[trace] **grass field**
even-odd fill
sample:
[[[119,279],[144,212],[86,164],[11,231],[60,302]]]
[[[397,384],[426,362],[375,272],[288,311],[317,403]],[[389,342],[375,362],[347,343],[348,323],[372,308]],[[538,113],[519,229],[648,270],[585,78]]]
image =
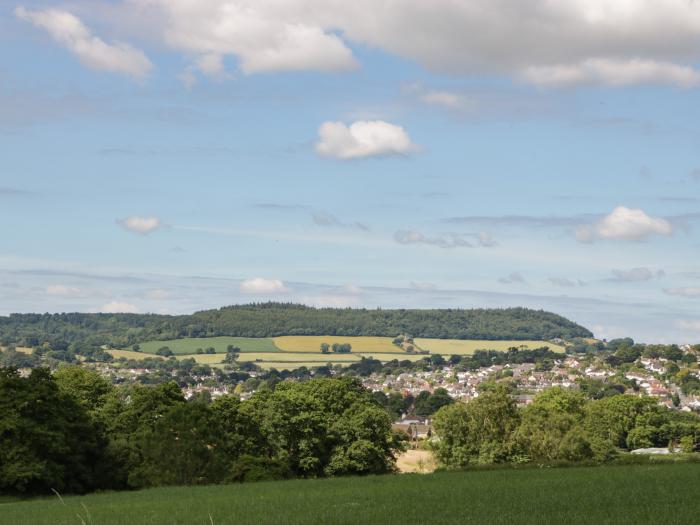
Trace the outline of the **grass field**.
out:
[[[56,497],[24,502],[0,503],[0,522],[15,525],[126,525],[147,523],[152,525],[305,524],[514,524],[686,524],[696,523],[700,514],[700,500],[697,496],[700,466],[696,464],[668,464],[600,467],[507,469],[308,480],[199,487],[162,488],[128,493],[109,493],[63,498],[63,503]]]
[[[303,361],[312,362],[320,362],[324,363],[329,361],[340,362],[351,362],[360,360],[360,357],[352,354],[336,354],[332,353],[326,354],[319,353],[317,354],[285,352],[280,352],[276,353],[251,353],[241,354],[240,360],[249,361],[255,361],[259,359],[263,361],[292,362],[299,362]]]
[[[278,349],[270,338],[254,338],[232,337],[222,336],[224,337],[194,338],[189,338],[161,341],[153,341],[145,342],[140,344],[141,352],[154,354],[161,347],[166,346],[170,348],[174,354],[195,354],[197,349],[201,348],[204,350],[209,347],[214,347],[217,353],[225,354],[227,350],[228,345],[234,345],[241,349],[241,352],[275,352],[279,351]]]
[[[284,336],[274,338],[274,343],[281,351],[290,352],[305,352],[320,353],[320,346],[323,342],[331,345],[335,343],[343,344],[348,342],[352,347],[352,353],[404,353],[404,351],[393,344],[391,338],[383,337],[332,336]]]
[[[19,347],[19,346],[14,349],[18,352],[27,354],[31,354],[33,353],[33,349],[28,347]],[[4,347],[0,347],[0,350],[4,351],[7,349]]]
[[[504,351],[511,347],[519,347],[524,345],[531,349],[539,348],[545,346],[549,347],[554,352],[565,352],[565,347],[544,341],[523,341],[507,340],[501,341],[479,340],[436,339],[420,338],[415,338],[415,343],[420,349],[427,350],[434,354],[453,355],[471,355],[477,350],[495,350]]]

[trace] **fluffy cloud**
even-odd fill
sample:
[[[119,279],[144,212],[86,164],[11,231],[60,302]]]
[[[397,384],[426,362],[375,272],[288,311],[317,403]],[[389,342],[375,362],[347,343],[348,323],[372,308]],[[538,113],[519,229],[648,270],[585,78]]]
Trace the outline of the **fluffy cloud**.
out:
[[[577,229],[576,234],[577,239],[582,242],[591,242],[598,238],[603,239],[638,241],[644,240],[653,235],[670,236],[673,232],[673,227],[669,221],[663,218],[652,217],[640,209],[633,209],[618,205],[612,212],[593,224],[581,226]]]
[[[259,294],[264,294],[285,293],[290,291],[281,280],[275,279],[268,279],[259,277],[244,280],[240,285],[240,290],[242,293]]]
[[[525,279],[520,273],[514,272],[507,276],[499,278],[498,282],[502,284],[527,284]]]
[[[76,55],[81,62],[90,68],[123,74],[134,77],[143,77],[151,70],[152,64],[143,52],[125,43],[118,43],[108,44],[98,37],[94,36],[78,17],[66,11],[55,9],[49,9],[41,11],[30,11],[22,7],[17,7],[14,12],[17,17],[47,31],[53,39]]]
[[[138,313],[138,308],[134,305],[129,303],[117,301],[113,301],[103,305],[100,309],[100,312],[105,313]]]
[[[644,267],[638,267],[627,270],[616,269],[612,270],[613,278],[610,280],[621,282],[640,282],[649,281],[655,278],[661,278],[666,274],[662,269],[655,272],[648,268]]]
[[[163,225],[159,219],[155,217],[144,217],[132,216],[127,218],[117,220],[117,223],[127,230],[134,233],[145,235],[163,227]]]
[[[150,17],[153,28],[170,47],[196,57],[196,66],[205,74],[220,75],[223,71],[222,58],[229,55],[237,57],[240,69],[245,73],[304,70],[341,71],[357,68],[357,63],[350,49],[339,36],[331,32],[336,28],[331,24],[322,23],[315,11],[323,6],[314,1],[244,0],[211,0],[199,2],[188,0],[130,0],[127,4],[138,9],[144,17]]]
[[[373,47],[413,60],[436,72],[454,74],[504,74],[540,85],[564,85],[596,83],[614,86],[645,83],[673,84],[683,87],[699,85],[698,72],[692,68],[700,57],[700,3],[686,0],[647,0],[643,1],[575,0],[560,2],[533,0],[527,2],[467,0],[406,0],[399,2],[388,0],[211,0],[204,2],[185,0],[127,0],[122,5],[122,9],[139,13],[139,22],[168,46],[194,58],[234,56],[245,73],[287,70],[346,70],[357,66],[347,42]],[[209,58],[212,64],[220,59]]]
[[[700,298],[700,287],[682,287],[678,288],[672,288],[664,289],[664,293],[668,295],[674,296],[678,296],[688,298]]]
[[[402,127],[379,120],[375,121],[357,121],[348,126],[341,122],[326,122],[321,125],[318,131],[319,139],[315,146],[316,153],[322,156],[346,160],[377,156],[398,155],[407,155],[418,150]]]

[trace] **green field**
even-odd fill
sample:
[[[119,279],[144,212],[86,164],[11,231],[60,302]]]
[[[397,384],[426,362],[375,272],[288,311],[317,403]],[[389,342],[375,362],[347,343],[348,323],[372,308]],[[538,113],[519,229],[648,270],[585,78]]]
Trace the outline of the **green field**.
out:
[[[160,524],[177,525],[310,524],[505,524],[686,524],[696,523],[700,514],[700,500],[697,496],[700,468],[697,464],[661,464],[600,467],[507,469],[344,478],[252,483],[239,485],[163,488],[127,493],[109,493],[63,498],[63,503],[56,497],[31,501],[0,504],[0,522],[15,525],[103,525]]]
[[[160,341],[151,341],[139,344],[141,352],[154,354],[160,348],[166,346],[170,348],[174,354],[195,354],[198,348],[204,349],[211,347],[215,348],[216,352],[222,354],[226,353],[228,345],[233,345],[240,348],[241,352],[277,352],[279,350],[270,338],[250,338],[221,336],[223,337],[195,338],[188,338]]]
[[[415,338],[415,343],[421,350],[429,350],[432,354],[453,355],[471,355],[477,350],[492,350],[505,351],[512,347],[516,347],[526,346],[529,350],[546,346],[553,352],[565,352],[565,347],[544,341],[522,340],[524,341],[512,340],[467,340]]]

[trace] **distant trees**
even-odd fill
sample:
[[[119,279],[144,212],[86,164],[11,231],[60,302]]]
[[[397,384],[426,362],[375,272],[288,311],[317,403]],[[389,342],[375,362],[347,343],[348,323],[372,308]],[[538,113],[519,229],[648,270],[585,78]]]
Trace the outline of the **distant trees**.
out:
[[[352,348],[351,344],[347,343],[333,343],[331,348],[333,353],[350,353],[352,349]]]
[[[283,335],[385,336],[394,338],[399,334],[411,334],[417,337],[472,339],[485,339],[548,340],[559,337],[567,339],[592,337],[590,331],[560,316],[551,313],[520,308],[494,309],[395,310],[314,308],[293,304],[266,303],[234,306],[179,316],[143,314],[13,314],[7,317],[0,316],[0,340],[33,348],[49,342],[55,351],[66,351],[53,345],[63,343],[84,342],[97,349],[105,345],[115,348],[126,348],[145,341],[175,339],[189,337],[226,336],[269,337]],[[403,344],[412,342],[411,336],[401,336]]]
[[[618,395],[591,401],[579,392],[554,387],[538,394],[530,405],[520,410],[516,409],[512,396],[501,385],[495,385],[468,403],[456,403],[440,409],[434,417],[434,427],[439,440],[435,445],[436,456],[442,465],[449,468],[463,468],[473,464],[508,462],[572,462],[588,460],[602,462],[614,459],[621,450],[631,450],[636,448],[678,446],[685,450],[696,449],[700,441],[700,419],[696,415],[670,410],[658,404],[656,398]]]
[[[325,343],[321,343],[320,348],[321,353],[326,354],[328,354],[330,351],[330,346],[329,344],[324,342]]]

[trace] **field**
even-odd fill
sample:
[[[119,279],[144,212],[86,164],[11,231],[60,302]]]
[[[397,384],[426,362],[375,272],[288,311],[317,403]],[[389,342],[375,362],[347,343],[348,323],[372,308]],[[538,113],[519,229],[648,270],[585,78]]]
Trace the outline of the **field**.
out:
[[[353,353],[404,353],[404,351],[392,343],[392,338],[384,337],[333,336],[284,336],[274,338],[274,343],[281,351],[290,352],[307,352],[320,353],[320,346],[323,342],[331,345],[335,343],[341,344],[346,343],[351,344]]]
[[[179,525],[305,524],[311,523],[338,524],[370,523],[375,524],[564,524],[695,524],[700,511],[700,500],[697,496],[700,467],[696,464],[666,464],[599,467],[506,469],[306,480],[198,487],[161,488],[129,493],[109,493],[63,498],[63,503],[56,497],[24,502],[0,503],[1,522],[15,525],[123,525],[139,523]]]
[[[168,346],[178,359],[193,358],[198,362],[213,365],[222,363],[229,344],[241,348],[240,361],[252,361],[264,368],[291,369],[302,366],[312,367],[327,363],[347,363],[357,361],[364,357],[372,358],[385,362],[395,359],[415,361],[423,359],[425,355],[407,353],[392,343],[392,338],[383,337],[333,336],[283,336],[272,338],[213,337],[209,338],[191,338],[162,341],[151,341],[142,343],[140,353],[129,350],[108,350],[115,358],[124,357],[130,359],[143,359],[145,354],[154,354],[161,347]],[[479,349],[506,350],[511,347],[524,345],[531,349],[547,345],[552,351],[563,352],[565,347],[542,341],[499,341],[455,340],[415,338],[416,349],[430,350],[431,353],[449,356],[454,354],[468,355]],[[320,353],[321,343],[349,343],[352,347],[351,354]],[[210,347],[216,348],[216,354],[195,354],[198,348],[206,349]]]
[[[151,341],[140,344],[141,352],[154,354],[161,347],[166,346],[170,348],[174,354],[195,354],[198,348],[204,349],[211,347],[215,348],[216,352],[222,354],[226,353],[228,345],[233,345],[241,349],[241,352],[275,352],[279,351],[271,339],[267,338],[254,338],[232,337],[222,336],[224,337],[196,338],[189,338],[161,341]]]
[[[471,355],[477,350],[494,350],[505,351],[512,347],[528,346],[529,350],[546,346],[554,352],[565,352],[565,347],[548,342],[527,340],[528,341],[505,340],[501,341],[479,340],[434,339],[422,338],[415,338],[415,344],[421,349],[428,350],[432,353],[446,355]]]

